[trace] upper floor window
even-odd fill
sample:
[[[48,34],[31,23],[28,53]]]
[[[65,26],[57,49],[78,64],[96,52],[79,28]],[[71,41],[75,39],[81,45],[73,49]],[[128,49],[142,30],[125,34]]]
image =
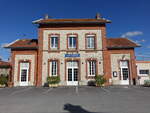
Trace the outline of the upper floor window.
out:
[[[95,47],[95,35],[86,35],[86,48],[89,49],[94,49]]]
[[[51,48],[58,48],[58,37],[51,37]]]
[[[69,49],[73,49],[77,48],[77,36],[75,35],[70,35],[68,38],[68,47]]]
[[[148,75],[149,74],[149,70],[145,69],[141,69],[143,70],[139,70],[139,74],[144,74]]]
[[[49,42],[49,48],[52,49],[58,49],[59,47],[59,35],[55,34],[57,35],[53,34],[55,35],[50,35]]]

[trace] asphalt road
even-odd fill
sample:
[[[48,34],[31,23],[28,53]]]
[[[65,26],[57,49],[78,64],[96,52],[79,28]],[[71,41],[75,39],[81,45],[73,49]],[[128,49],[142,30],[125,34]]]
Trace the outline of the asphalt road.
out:
[[[68,87],[50,88],[46,88],[40,87],[42,88],[30,87],[18,87],[14,88],[0,88],[0,113],[150,113],[150,88],[130,87],[129,88],[125,87],[107,87],[103,88],[91,87],[78,87],[80,88],[72,87]]]

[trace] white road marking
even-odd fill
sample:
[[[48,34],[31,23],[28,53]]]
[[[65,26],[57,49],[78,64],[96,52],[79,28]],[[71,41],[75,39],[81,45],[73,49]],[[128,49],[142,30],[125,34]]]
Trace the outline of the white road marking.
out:
[[[46,94],[51,91],[53,90],[53,88],[49,88],[49,89],[42,93],[42,94]]]
[[[33,88],[29,87],[27,88],[22,89],[24,90],[18,90],[13,92],[8,96],[12,96],[16,94],[24,92]]]
[[[77,94],[79,94],[79,87],[77,86],[75,87],[76,93]]]
[[[110,91],[109,90],[102,87],[100,88],[103,89],[105,92],[110,93]]]

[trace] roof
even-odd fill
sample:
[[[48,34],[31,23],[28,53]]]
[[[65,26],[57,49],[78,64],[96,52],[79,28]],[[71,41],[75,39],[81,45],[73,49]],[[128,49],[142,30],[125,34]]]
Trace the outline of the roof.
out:
[[[111,23],[111,21],[103,18],[98,18],[100,19],[41,19],[33,21],[34,24],[59,24],[66,23],[64,24],[69,23],[79,23],[77,24],[82,23],[87,24],[85,23],[89,24],[92,23],[90,24],[96,23],[94,24],[107,23]]]
[[[38,47],[38,40],[36,39],[19,39],[5,46],[5,48],[18,49],[37,49]]]
[[[10,67],[11,66],[9,62],[1,61],[0,59],[0,67]]]
[[[133,41],[126,38],[108,38],[107,41],[107,48],[110,49],[115,49],[119,48],[117,49],[126,48],[130,48],[139,47],[140,45],[134,42]]]

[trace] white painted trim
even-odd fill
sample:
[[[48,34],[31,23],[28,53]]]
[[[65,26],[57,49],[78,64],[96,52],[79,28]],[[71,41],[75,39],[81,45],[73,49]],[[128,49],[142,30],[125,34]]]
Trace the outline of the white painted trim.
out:
[[[32,23],[35,23],[40,21],[44,19],[42,18],[40,18],[40,19],[32,21]]]
[[[20,62],[20,86],[28,86],[28,81],[29,83],[28,79],[29,73],[29,69],[30,67],[29,66],[30,66],[29,63],[25,63],[27,64],[29,65],[27,66],[28,67],[23,67],[23,65],[22,66]],[[22,82],[21,79],[21,75],[22,69],[26,70],[27,72],[26,79],[27,80]],[[24,64],[23,62],[22,65],[23,64]]]
[[[58,37],[60,35],[55,34],[54,35],[50,35],[50,37]]]
[[[67,63],[67,69],[66,67],[67,71],[66,69],[67,73],[67,79],[68,77],[68,69],[71,69],[72,71],[72,81],[68,81],[68,78],[67,81],[67,85],[74,86],[78,85],[78,81],[74,81],[74,69],[78,69],[78,65],[74,65],[73,63],[78,63],[77,64],[79,63],[75,61],[75,62],[68,61]],[[68,63],[69,62],[70,62],[73,64],[69,65]]]
[[[95,35],[93,34],[88,34],[87,37],[94,36],[95,38]]]
[[[71,34],[69,34],[68,37],[77,37],[77,35]]]
[[[7,47],[11,45],[20,40],[21,39],[18,39],[10,43],[3,46],[3,47]]]
[[[136,46],[140,46],[142,45],[128,38],[125,38],[128,40],[136,44],[138,45]]]

